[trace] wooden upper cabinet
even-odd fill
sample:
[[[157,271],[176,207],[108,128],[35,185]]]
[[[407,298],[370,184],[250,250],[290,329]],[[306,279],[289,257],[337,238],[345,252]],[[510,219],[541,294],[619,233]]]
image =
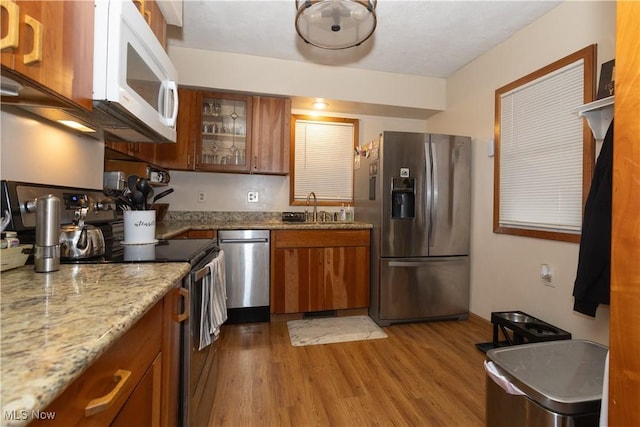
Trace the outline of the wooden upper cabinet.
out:
[[[92,109],[93,68],[94,3],[86,1],[41,1],[1,0],[0,5],[2,12],[2,54],[1,58],[3,74],[37,90],[26,90],[17,97],[3,97],[1,102],[30,102],[53,105],[57,104],[79,106],[88,110]]]
[[[132,0],[142,15],[165,50],[165,52],[167,47],[166,26],[166,21],[156,1],[152,0]]]
[[[154,165],[173,170],[190,170],[212,172],[224,172],[287,175],[289,171],[291,101],[287,98],[280,98],[199,91],[180,88],[179,93],[180,105],[177,122],[177,144],[156,144]]]
[[[201,120],[198,124],[196,143],[196,170],[209,171],[246,173],[250,171],[249,160],[252,154],[252,97],[239,94],[203,92],[199,102]]]
[[[253,153],[251,161],[252,172],[266,174],[281,174],[285,175],[289,173],[290,131],[291,101],[287,98],[280,98],[253,96],[252,149]]]
[[[145,143],[117,142],[105,141],[105,146],[114,150],[143,161],[151,163],[154,163],[156,158],[155,151],[156,153],[156,147],[160,144]]]
[[[179,89],[180,106],[177,123],[177,144],[160,144],[156,145],[155,164],[164,168],[178,170],[267,174],[281,174],[285,175],[289,173],[290,120],[291,104],[289,98],[279,98],[199,91],[188,89]]]
[[[155,164],[168,169],[177,170],[194,170],[195,166],[195,148],[201,121],[201,114],[202,95],[196,91],[185,89],[179,89],[179,109],[177,121],[177,139],[175,144],[156,144]]]

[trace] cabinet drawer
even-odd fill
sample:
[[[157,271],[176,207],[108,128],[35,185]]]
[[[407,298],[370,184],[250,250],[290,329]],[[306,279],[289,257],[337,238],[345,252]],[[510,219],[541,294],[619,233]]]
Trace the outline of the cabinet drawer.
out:
[[[56,415],[55,420],[34,421],[31,425],[62,426],[100,426],[109,425],[116,416],[161,350],[161,340],[163,303],[159,302],[148,313],[109,349],[102,355],[49,406],[45,411],[54,411]],[[101,407],[94,408],[93,414],[87,415],[87,406],[94,400],[110,394],[114,397]]]
[[[215,230],[210,229],[208,230],[204,229],[202,230],[190,230],[188,233],[188,238],[191,239],[211,239],[215,238],[217,234]]]
[[[279,230],[273,233],[273,245],[277,248],[315,247],[356,246],[370,246],[370,234],[369,230]]]

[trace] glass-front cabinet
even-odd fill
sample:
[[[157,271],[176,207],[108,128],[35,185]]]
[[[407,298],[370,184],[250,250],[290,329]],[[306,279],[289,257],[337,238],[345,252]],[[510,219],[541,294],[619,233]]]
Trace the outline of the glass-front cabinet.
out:
[[[203,93],[201,100],[201,123],[198,140],[196,144],[196,169],[203,170],[240,171],[246,171],[250,170],[251,148],[251,130],[252,98],[248,96],[228,94]]]

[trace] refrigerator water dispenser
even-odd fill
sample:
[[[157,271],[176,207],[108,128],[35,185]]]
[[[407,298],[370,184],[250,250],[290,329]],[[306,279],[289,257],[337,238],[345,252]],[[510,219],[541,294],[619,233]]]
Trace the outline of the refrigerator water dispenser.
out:
[[[391,199],[392,207],[391,211],[393,219],[411,219],[415,218],[415,178],[404,178],[392,177],[392,187],[391,191],[392,195]]]

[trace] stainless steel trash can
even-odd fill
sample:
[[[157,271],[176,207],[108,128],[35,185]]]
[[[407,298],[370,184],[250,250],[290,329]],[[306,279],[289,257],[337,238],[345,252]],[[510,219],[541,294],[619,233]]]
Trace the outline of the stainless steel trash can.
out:
[[[486,408],[486,425],[490,427],[531,427],[564,426],[569,427],[598,426],[605,363],[608,347],[585,340],[564,340],[529,344],[488,350],[485,365],[487,373]]]

